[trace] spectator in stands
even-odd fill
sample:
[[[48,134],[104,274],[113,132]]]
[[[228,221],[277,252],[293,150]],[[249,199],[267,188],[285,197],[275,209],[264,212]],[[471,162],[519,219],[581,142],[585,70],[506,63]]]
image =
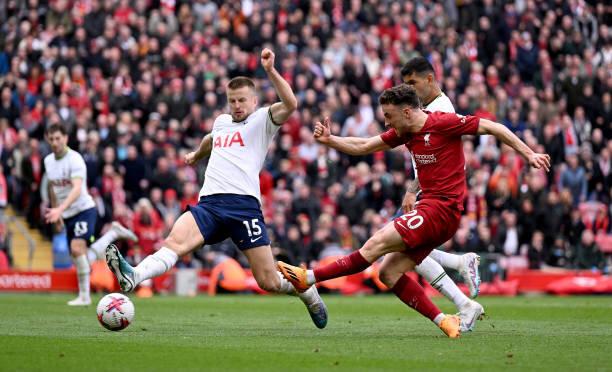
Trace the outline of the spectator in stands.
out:
[[[573,206],[576,207],[581,202],[586,201],[587,193],[587,181],[585,171],[583,167],[579,165],[577,154],[571,154],[567,156],[567,168],[562,173],[560,179],[560,189],[568,188],[572,196]]]
[[[476,241],[494,241],[477,245],[482,250],[503,252],[503,246],[496,245],[500,234],[496,221],[505,210],[516,210],[519,244],[531,243],[536,228],[542,231],[548,247],[571,219],[562,188],[570,190],[573,208],[587,200],[609,205],[611,199],[612,99],[609,17],[587,1],[576,7],[566,0],[538,2],[522,7],[510,2],[500,7],[492,2],[375,2],[296,2],[227,3],[205,0],[191,2],[109,1],[91,0],[78,11],[69,11],[71,2],[61,0],[50,2],[16,2],[11,11],[0,11],[0,163],[3,167],[8,200],[18,212],[29,210],[23,191],[41,185],[27,165],[32,139],[41,141],[45,126],[61,122],[71,127],[70,144],[83,152],[88,169],[89,187],[97,187],[112,216],[128,219],[134,209],[140,212],[139,199],[150,197],[153,187],[176,192],[182,206],[197,199],[197,185],[203,172],[180,168],[181,152],[194,146],[212,127],[212,119],[223,110],[223,89],[228,79],[240,73],[264,77],[256,67],[257,53],[266,42],[279,51],[279,71],[293,85],[300,100],[299,108],[279,136],[262,177],[269,175],[262,201],[271,217],[278,207],[286,217],[287,231],[297,230],[299,237],[290,241],[304,245],[296,260],[308,263],[316,254],[316,224],[321,212],[346,215],[354,233],[368,231],[376,221],[386,222],[388,209],[400,205],[404,179],[410,176],[411,164],[404,151],[351,159],[312,145],[311,137],[299,134],[324,115],[332,117],[334,134],[374,135],[383,124],[375,98],[383,89],[400,82],[398,66],[419,53],[432,62],[438,82],[461,114],[491,115],[523,135],[528,144],[550,154],[555,168],[549,175],[525,171],[521,164],[506,164],[507,153],[489,138],[465,145],[471,205],[472,229]],[[609,235],[610,211],[606,208],[587,228]],[[271,90],[263,86],[262,102],[270,101]],[[42,144],[38,149],[42,158],[50,151]],[[488,223],[490,232],[479,226]]]
[[[520,251],[519,239],[520,235],[517,223],[517,214],[513,211],[504,211],[502,214],[502,224],[498,230],[496,239],[498,243],[497,244],[501,247],[501,251],[507,256],[519,255]]]
[[[139,201],[135,210],[132,221],[134,232],[137,236],[145,256],[153,253],[158,248],[157,245],[162,239],[164,231],[163,228],[163,221],[148,199],[142,198]]]
[[[4,171],[2,164],[0,164],[0,218],[1,220],[4,216],[4,212],[8,204],[9,199],[8,198],[8,184],[5,176]]]
[[[602,270],[605,266],[605,260],[603,254],[598,246],[595,242],[594,235],[591,230],[584,230],[582,233],[581,240],[572,253],[574,266],[579,269]]]
[[[544,247],[544,234],[540,231],[535,231],[532,237],[531,242],[528,247],[527,252],[527,256],[529,264],[529,269],[540,269],[546,261],[545,254],[546,251]]]

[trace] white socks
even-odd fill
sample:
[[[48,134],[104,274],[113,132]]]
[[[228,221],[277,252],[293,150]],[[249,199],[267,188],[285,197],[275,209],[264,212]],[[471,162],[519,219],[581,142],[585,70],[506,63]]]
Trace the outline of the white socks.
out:
[[[90,246],[90,250],[92,250],[95,255],[94,261],[99,257],[102,257],[108,245],[117,240],[118,236],[117,231],[111,228],[104,235],[98,239]],[[94,262],[91,260],[94,256],[88,250],[88,256],[91,262]]]
[[[170,249],[165,247],[163,247],[155,253],[146,257],[143,261],[134,268],[134,275],[135,285],[136,285],[144,280],[156,277],[170,270],[174,266],[178,259],[178,255]]]
[[[302,293],[296,291],[293,285],[279,272],[277,272],[280,280],[280,285],[278,293],[281,293],[291,295],[296,295],[301,299],[304,304],[308,306],[313,304],[317,302],[319,298],[318,294],[315,288],[312,285],[309,289]]]
[[[316,279],[313,270],[307,270],[307,283],[310,285],[312,285],[316,283]]]
[[[279,272],[277,272],[280,282],[280,286],[278,292],[279,293],[293,295],[297,294],[296,293],[296,291],[293,285]]]
[[[85,300],[90,300],[90,268],[88,260],[86,255],[85,254],[72,258],[77,272],[79,292],[79,297]]]
[[[458,309],[461,309],[465,304],[469,303],[469,299],[457,286],[448,276],[440,264],[429,257],[426,257],[420,265],[416,266],[416,272],[422,276],[436,289],[455,304]]]
[[[434,318],[433,322],[438,326],[440,326],[441,321],[445,318],[445,314],[444,313],[440,313]]]
[[[428,256],[437,262],[445,268],[449,268],[457,271],[461,270],[462,260],[460,255],[448,253],[438,249],[434,249]]]

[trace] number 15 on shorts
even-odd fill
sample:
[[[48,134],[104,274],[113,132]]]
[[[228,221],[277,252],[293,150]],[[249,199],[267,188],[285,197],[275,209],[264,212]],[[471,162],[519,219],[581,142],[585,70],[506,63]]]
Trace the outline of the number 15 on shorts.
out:
[[[259,223],[258,219],[251,219],[250,224],[248,220],[244,220],[243,223],[245,226],[249,237],[258,236],[262,235],[262,230],[260,226],[259,227]]]
[[[415,209],[406,214],[399,217],[400,221],[397,221],[399,225],[407,229],[416,229],[422,225],[424,221],[424,218],[420,215],[417,214],[417,210]]]

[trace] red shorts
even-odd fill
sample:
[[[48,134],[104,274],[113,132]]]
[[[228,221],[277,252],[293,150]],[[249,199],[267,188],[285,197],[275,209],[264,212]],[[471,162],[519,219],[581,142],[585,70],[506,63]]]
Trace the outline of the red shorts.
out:
[[[456,203],[440,199],[424,199],[419,201],[412,211],[395,219],[394,224],[395,228],[401,236],[406,246],[406,254],[419,265],[426,258],[432,250],[438,247],[453,237],[459,226],[461,215],[461,211],[456,207]]]

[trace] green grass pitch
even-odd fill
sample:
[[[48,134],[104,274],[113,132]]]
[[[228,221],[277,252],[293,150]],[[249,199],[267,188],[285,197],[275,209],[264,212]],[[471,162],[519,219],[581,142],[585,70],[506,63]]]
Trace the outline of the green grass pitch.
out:
[[[79,371],[110,370],[114,371],[257,370],[307,371],[408,370],[564,370],[579,371],[612,370],[612,297],[553,297],[481,298],[489,317],[478,323],[476,331],[455,340],[447,339],[433,324],[402,304],[393,296],[346,297],[324,295],[331,314],[326,330],[316,330],[298,298],[278,296],[225,295],[214,297],[201,296],[193,298],[157,297],[150,299],[134,299],[137,317],[130,327],[120,332],[107,331],[98,324],[93,305],[86,308],[70,308],[64,303],[72,297],[67,294],[0,294],[0,371],[40,370],[45,371]],[[435,299],[444,311],[453,311],[447,300]]]

